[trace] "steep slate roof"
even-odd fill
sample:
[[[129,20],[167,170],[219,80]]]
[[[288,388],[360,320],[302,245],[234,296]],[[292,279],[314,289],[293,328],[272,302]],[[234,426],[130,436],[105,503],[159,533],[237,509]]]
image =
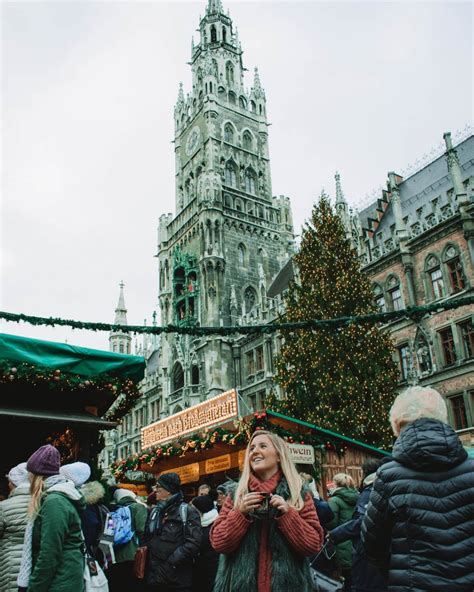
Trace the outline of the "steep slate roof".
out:
[[[450,201],[447,192],[452,188],[453,184],[449,174],[445,154],[434,160],[423,168],[399,183],[401,205],[404,219],[407,219],[407,230],[418,220],[424,221],[426,217],[434,211],[432,200],[438,198],[437,211],[450,204],[457,210],[457,204]],[[359,213],[362,226],[365,230],[374,227],[376,235],[381,233],[383,241],[391,237],[391,228],[395,223],[393,212],[390,203],[390,193],[383,191],[379,199]],[[460,163],[463,172],[474,165],[474,136],[471,136],[455,147]],[[371,220],[377,220],[379,224],[374,224]]]

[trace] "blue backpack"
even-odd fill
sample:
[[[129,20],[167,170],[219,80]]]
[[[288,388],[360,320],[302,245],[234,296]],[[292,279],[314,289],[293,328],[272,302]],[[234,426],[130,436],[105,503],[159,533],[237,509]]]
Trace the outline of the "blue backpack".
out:
[[[132,526],[132,518],[130,508],[127,506],[121,506],[109,514],[107,521],[106,529],[110,532],[113,531],[113,541],[115,545],[127,544],[133,538],[134,534]]]

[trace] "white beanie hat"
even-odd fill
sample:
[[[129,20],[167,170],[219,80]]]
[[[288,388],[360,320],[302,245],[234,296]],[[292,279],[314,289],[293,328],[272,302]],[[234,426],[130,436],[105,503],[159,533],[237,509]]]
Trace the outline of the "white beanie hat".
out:
[[[61,466],[59,471],[60,475],[74,483],[75,487],[79,487],[83,485],[89,478],[91,474],[91,470],[89,465],[83,462],[77,462],[68,464]]]
[[[28,483],[28,472],[26,468],[27,464],[26,462],[22,462],[11,469],[6,476],[11,483],[16,487],[25,483]]]
[[[134,499],[138,498],[137,497],[135,493],[131,490],[120,488],[115,490],[114,495],[114,501],[117,502],[126,497],[130,497]]]

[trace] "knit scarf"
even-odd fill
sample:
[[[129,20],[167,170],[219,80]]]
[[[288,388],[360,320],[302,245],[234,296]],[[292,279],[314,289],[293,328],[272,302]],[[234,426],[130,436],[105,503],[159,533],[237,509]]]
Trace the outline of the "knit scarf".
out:
[[[239,547],[234,553],[220,556],[219,566],[215,581],[214,592],[256,592],[258,585],[258,562],[261,526],[263,518],[259,515],[253,515],[253,520]],[[272,579],[271,586],[272,592],[287,592],[292,589],[301,592],[311,592],[313,588],[308,559],[295,553],[284,536],[279,530],[273,517],[275,516],[274,510],[269,511],[269,529],[268,542],[272,560]],[[283,476],[277,485],[275,493],[281,496],[286,500],[290,499],[290,491],[286,480]],[[233,500],[235,493],[235,487],[226,490]],[[303,487],[301,493],[303,500],[307,490]]]
[[[183,501],[183,495],[181,491],[166,499],[167,500],[157,502],[156,506],[152,509],[146,525],[145,532],[147,536],[160,535],[163,524],[163,517],[165,513],[170,507]]]

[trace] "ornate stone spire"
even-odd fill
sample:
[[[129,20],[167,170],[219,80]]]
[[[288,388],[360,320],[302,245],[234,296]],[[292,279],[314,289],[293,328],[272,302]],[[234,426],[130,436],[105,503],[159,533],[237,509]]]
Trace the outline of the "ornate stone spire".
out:
[[[208,4],[206,10],[206,11],[208,15],[217,14],[221,14],[223,13],[223,9],[222,5],[221,0],[208,0]]]
[[[254,69],[254,80],[252,90],[252,94],[257,98],[261,96],[264,96],[263,88],[262,88],[260,79],[258,69],[256,66]]]
[[[119,285],[120,287],[120,291],[119,298],[117,306],[115,310],[115,324],[127,325],[127,315],[126,317],[127,310],[125,306],[124,295],[124,290],[123,292],[124,284],[122,280]]]
[[[184,97],[183,84],[181,81],[179,84],[178,98],[177,101],[177,105],[181,105],[184,104]]]
[[[336,190],[336,205],[339,204],[345,204],[347,203],[344,196],[342,189],[339,172],[335,172]]]
[[[400,195],[400,191],[397,180],[397,176],[395,172],[389,172],[388,174],[389,180],[388,185],[391,195],[390,203],[391,203],[395,221],[396,235],[400,243],[403,242],[408,238],[405,224],[403,218]]]
[[[462,203],[467,200],[467,194],[462,181],[462,175],[459,160],[456,149],[453,146],[450,132],[446,132],[443,137],[446,145],[446,157],[448,169],[452,179],[456,197],[459,203]]]

